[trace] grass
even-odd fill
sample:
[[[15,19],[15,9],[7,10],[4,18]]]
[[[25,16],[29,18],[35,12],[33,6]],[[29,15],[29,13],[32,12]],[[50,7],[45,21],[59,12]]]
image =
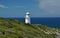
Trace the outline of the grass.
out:
[[[46,29],[50,30],[49,29],[47,26],[37,25],[31,24],[33,25],[26,24],[23,22],[21,22],[17,20],[11,19],[7,20],[3,18],[0,18],[0,23],[1,21],[0,26],[0,38],[55,38],[55,35],[53,34],[46,34],[42,31],[40,29],[46,30]]]

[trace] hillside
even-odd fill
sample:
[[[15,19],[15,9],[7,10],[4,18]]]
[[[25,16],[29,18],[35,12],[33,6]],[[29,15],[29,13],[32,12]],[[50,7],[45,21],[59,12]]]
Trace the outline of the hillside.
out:
[[[12,19],[8,19],[0,18],[0,38],[60,38],[60,29],[58,28],[52,28],[39,24],[33,24],[29,25],[31,24],[26,24],[23,22],[21,22],[17,20]]]

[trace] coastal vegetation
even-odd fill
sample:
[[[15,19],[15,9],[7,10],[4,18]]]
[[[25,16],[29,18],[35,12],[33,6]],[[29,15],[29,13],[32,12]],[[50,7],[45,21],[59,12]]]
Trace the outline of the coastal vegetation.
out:
[[[8,19],[0,18],[0,38],[57,38],[58,37],[59,38],[60,34],[59,36],[60,32],[60,29],[58,28],[52,28],[45,26],[41,24],[26,24],[23,22],[13,19]]]

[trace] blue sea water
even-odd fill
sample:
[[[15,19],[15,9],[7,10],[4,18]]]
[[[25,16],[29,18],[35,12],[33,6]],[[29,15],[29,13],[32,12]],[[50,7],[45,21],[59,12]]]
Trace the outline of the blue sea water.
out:
[[[40,24],[45,25],[51,27],[55,27],[60,28],[60,17],[39,17],[41,18],[38,17],[36,18],[31,18],[31,24]],[[18,20],[24,22],[24,18],[13,18]]]

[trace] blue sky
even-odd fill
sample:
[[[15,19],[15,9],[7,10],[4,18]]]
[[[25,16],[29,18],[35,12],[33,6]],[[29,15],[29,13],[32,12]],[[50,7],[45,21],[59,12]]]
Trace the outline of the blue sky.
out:
[[[29,11],[31,15],[31,17],[60,17],[60,0],[0,0],[0,17],[25,17],[25,13]]]

